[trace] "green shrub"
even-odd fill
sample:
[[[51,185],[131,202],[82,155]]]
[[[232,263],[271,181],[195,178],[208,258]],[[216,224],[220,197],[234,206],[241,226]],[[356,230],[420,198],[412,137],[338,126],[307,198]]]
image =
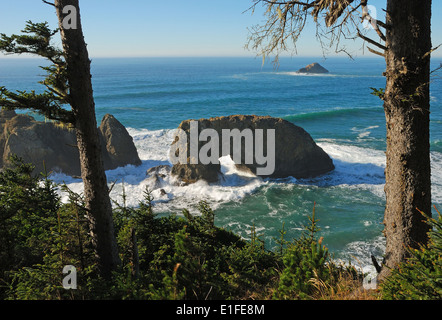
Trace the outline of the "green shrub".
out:
[[[155,214],[151,193],[146,189],[144,200],[135,209],[125,206],[125,195],[123,191],[123,205],[115,203],[114,222],[122,265],[114,274],[112,281],[103,281],[98,275],[82,198],[64,186],[63,190],[69,194],[69,203],[62,203],[56,191],[57,186],[44,176],[32,177],[32,167],[15,158],[16,167],[0,173],[0,269],[1,299],[39,300],[66,299],[231,299],[301,299],[311,298],[315,293],[314,279],[333,286],[338,268],[331,261],[328,251],[316,237],[318,229],[314,214],[302,237],[289,243],[284,238],[284,229],[278,242],[280,248],[276,251],[267,250],[263,241],[252,227],[250,241],[246,241],[229,231],[215,226],[215,213],[206,202],[199,202],[198,207],[199,213],[194,215],[185,209],[182,216],[171,214],[160,218]],[[78,283],[76,291],[63,289],[63,268],[67,265],[76,266]]]
[[[5,168],[0,173],[0,298],[5,296],[8,282],[11,278],[11,272],[43,262],[45,248],[52,239],[52,235],[48,231],[47,225],[57,224],[57,213],[60,207],[59,198],[51,181],[43,176],[32,176],[34,166],[24,163],[22,159],[14,156],[10,159],[13,164],[12,168]]]
[[[354,279],[358,279],[360,276],[356,270],[351,266],[337,265],[330,257],[328,249],[322,245],[323,238],[317,239],[317,234],[320,230],[317,225],[318,221],[315,217],[315,210],[313,210],[313,215],[309,217],[310,225],[304,227],[304,231],[300,238],[292,241],[283,252],[283,269],[280,275],[279,284],[273,298],[285,300],[290,299],[312,299],[321,295],[322,287],[331,288],[330,292],[337,291],[341,277],[344,273]],[[279,242],[285,244],[282,238]],[[284,235],[283,230],[280,234]]]
[[[409,249],[411,257],[405,262],[400,264],[397,269],[392,270],[391,275],[384,280],[380,287],[383,299],[392,300],[442,300],[442,216],[439,214],[437,219],[431,218],[427,218],[429,224],[433,227],[429,234],[429,242],[427,246],[422,246],[418,249]]]
[[[149,241],[142,240],[144,244],[150,243],[140,255],[140,261],[144,261],[145,278],[150,282],[150,288],[155,294],[153,298],[167,299],[173,297],[181,299],[226,299],[234,297],[242,297],[245,291],[241,285],[245,283],[253,286],[259,282],[266,282],[266,274],[270,266],[274,267],[274,257],[264,249],[248,243],[229,231],[216,227],[214,223],[215,214],[205,201],[198,204],[200,215],[193,215],[187,210],[183,211],[184,218],[173,216],[152,219],[149,223],[139,224],[138,230],[140,237],[149,237]]]
[[[310,280],[316,276],[324,279],[328,270],[325,268],[329,251],[321,245],[322,240],[316,240],[316,234],[319,230],[317,227],[317,221],[314,215],[310,218],[311,225],[305,229],[308,233],[304,232],[302,236],[289,244],[283,255],[283,263],[284,267],[280,276],[279,285],[274,297],[278,299],[305,299],[311,294],[313,286]]]

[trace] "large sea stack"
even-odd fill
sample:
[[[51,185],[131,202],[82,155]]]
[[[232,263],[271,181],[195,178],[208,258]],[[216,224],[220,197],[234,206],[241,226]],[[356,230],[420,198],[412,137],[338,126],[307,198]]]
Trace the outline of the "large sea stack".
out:
[[[277,178],[293,177],[298,178],[309,178],[318,176],[326,173],[334,169],[333,161],[314,141],[310,135],[303,129],[286,120],[266,116],[244,115],[233,115],[231,116],[219,117],[207,119],[193,120],[187,120],[182,122],[179,127],[190,138],[190,125],[191,121],[197,121],[199,133],[205,129],[214,129],[221,138],[223,129],[237,129],[242,132],[245,129],[251,129],[255,137],[255,130],[260,129],[266,130],[271,129],[275,129],[275,171],[266,177]],[[172,175],[176,176],[186,183],[192,183],[202,179],[211,182],[215,182],[219,180],[220,174],[220,164],[191,164],[189,153],[187,153],[187,163],[177,163],[172,166]],[[238,169],[256,173],[257,169],[262,166],[256,163],[256,159],[252,164],[236,163]],[[241,139],[241,144],[242,156],[244,160],[245,139]],[[204,146],[204,142],[199,142],[198,149]],[[219,152],[220,156],[226,156],[220,148]],[[179,138],[177,136],[172,145],[178,142]],[[189,144],[186,149],[190,151],[190,139],[188,139]],[[268,152],[264,147],[264,153]]]

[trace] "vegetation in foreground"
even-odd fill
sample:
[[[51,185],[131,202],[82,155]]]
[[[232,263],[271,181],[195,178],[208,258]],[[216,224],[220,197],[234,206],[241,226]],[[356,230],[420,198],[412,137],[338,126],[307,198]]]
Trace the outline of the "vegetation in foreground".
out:
[[[284,238],[285,232],[281,229],[281,237],[277,241],[279,248],[268,250],[253,228],[249,242],[230,232],[214,225],[215,214],[205,201],[199,204],[200,215],[193,215],[184,209],[182,216],[159,217],[154,213],[151,194],[146,190],[144,201],[135,209],[116,204],[114,211],[114,220],[120,256],[122,262],[111,281],[101,280],[94,253],[82,198],[65,187],[70,199],[68,203],[62,203],[57,192],[57,186],[45,176],[35,177],[31,174],[33,167],[14,157],[15,168],[0,171],[0,299],[12,300],[123,299],[151,299],[155,300],[188,299],[358,299],[442,299],[441,268],[441,218],[428,220],[434,226],[429,246],[412,251],[412,258],[404,264],[376,291],[360,291],[363,277],[354,267],[337,263],[332,259],[328,250],[317,237],[318,227],[314,213],[300,238],[289,241]],[[76,266],[77,274],[77,290],[67,290],[63,288],[63,268],[68,265]]]

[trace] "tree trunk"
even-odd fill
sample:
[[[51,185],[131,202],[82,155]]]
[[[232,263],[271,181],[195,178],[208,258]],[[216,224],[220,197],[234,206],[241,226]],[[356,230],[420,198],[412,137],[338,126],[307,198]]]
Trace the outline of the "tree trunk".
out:
[[[91,231],[101,275],[108,280],[119,263],[119,259],[112,216],[112,210],[106,176],[103,165],[101,149],[97,127],[90,69],[90,62],[81,26],[80,11],[78,0],[55,0],[55,6],[59,22],[63,48],[67,65],[67,71],[70,91],[69,96],[70,102],[75,118],[75,127],[80,158],[82,179],[84,184],[85,205],[88,212],[91,227]],[[67,12],[63,13],[63,9],[67,6],[72,6],[76,8],[76,20],[72,20],[71,30],[62,26]]]
[[[407,247],[415,248],[420,244],[425,244],[428,240],[427,235],[429,228],[419,210],[431,216],[431,190],[429,124],[430,109],[429,98],[431,31],[431,0],[387,0],[387,24],[386,45],[388,49],[386,53],[386,74],[387,80],[384,101],[387,130],[387,158],[385,191],[386,195],[386,207],[384,219],[384,232],[387,242],[383,268],[380,274],[381,280],[399,263],[404,261],[408,256]]]

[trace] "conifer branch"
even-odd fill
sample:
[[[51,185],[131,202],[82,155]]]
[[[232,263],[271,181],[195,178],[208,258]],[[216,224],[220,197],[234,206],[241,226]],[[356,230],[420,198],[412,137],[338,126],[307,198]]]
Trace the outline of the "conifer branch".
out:
[[[11,92],[4,87],[0,87],[0,106],[9,109],[29,109],[33,110],[49,119],[69,123],[74,123],[75,119],[73,112],[65,109],[62,105],[68,105],[70,101],[69,92],[69,85],[67,80],[66,71],[67,67],[62,50],[51,45],[51,38],[58,33],[59,29],[51,30],[47,22],[41,23],[34,23],[28,20],[25,27],[22,31],[25,35],[15,35],[7,36],[4,34],[0,34],[0,52],[8,54],[30,54],[39,56],[45,58],[50,61],[52,65],[40,68],[46,71],[47,75],[45,80],[38,82],[46,87],[46,91],[38,95],[35,91],[28,92],[24,91]]]

